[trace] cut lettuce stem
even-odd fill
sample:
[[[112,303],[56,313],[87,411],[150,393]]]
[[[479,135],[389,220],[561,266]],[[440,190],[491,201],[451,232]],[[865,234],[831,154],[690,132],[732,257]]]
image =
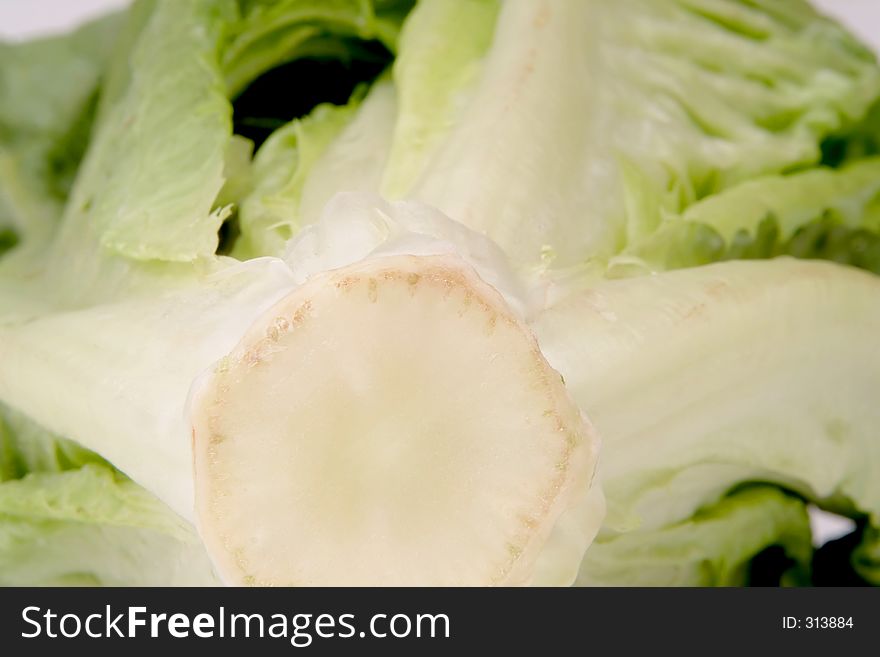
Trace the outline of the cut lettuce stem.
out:
[[[448,249],[439,253],[376,255],[297,282],[299,276],[281,259],[263,258],[231,265],[187,286],[155,296],[56,314],[0,327],[0,397],[48,428],[93,449],[196,525],[223,580],[230,584],[388,584],[411,585],[570,584],[604,513],[602,496],[592,482],[597,456],[597,439],[558,375],[546,362],[530,329],[502,296],[466,260]]]
[[[192,408],[197,512],[200,531],[224,580],[234,584],[277,585],[399,585],[562,584],[572,582],[572,567],[591,539],[600,515],[589,493],[596,452],[592,431],[570,400],[558,374],[547,365],[530,330],[510,312],[502,298],[455,255],[382,257],[315,277],[260,317],[229,357],[222,360],[195,394]]]
[[[602,478],[609,505],[604,532],[650,531],[685,520],[742,481],[767,481],[781,484],[822,505],[827,501],[837,508],[842,500],[876,524],[880,521],[880,480],[876,476],[880,453],[876,434],[880,413],[874,393],[880,388],[880,353],[872,347],[880,328],[880,279],[841,265],[783,259],[759,262],[730,262],[633,279],[605,282],[560,302],[540,316],[533,325],[549,362],[564,375],[568,388],[604,438]]]

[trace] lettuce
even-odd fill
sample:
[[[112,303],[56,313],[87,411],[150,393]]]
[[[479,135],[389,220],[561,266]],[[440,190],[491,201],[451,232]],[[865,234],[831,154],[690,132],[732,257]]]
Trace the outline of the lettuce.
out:
[[[868,582],[876,586],[880,585],[880,533],[876,527],[869,527],[865,532],[859,546],[855,549],[851,560],[856,571],[860,575]]]
[[[0,496],[0,569],[11,582],[209,583],[248,584],[738,584],[747,581],[748,561],[769,546],[781,545],[800,578],[810,556],[803,500],[871,521],[856,563],[873,578],[872,529],[880,525],[875,391],[880,370],[873,347],[880,287],[871,272],[880,272],[876,129],[880,71],[872,55],[844,30],[800,1],[652,0],[535,2],[528,0],[137,1],[128,12],[65,38],[0,50],[0,115],[0,400],[53,434],[10,429]],[[298,62],[350,63],[350,77],[327,98],[313,79],[294,77]],[[71,84],[27,87],[29,66]],[[42,449],[66,460],[64,466],[35,466],[27,455]],[[76,450],[61,435],[99,454]]]
[[[601,475],[609,505],[603,531],[609,536],[630,531],[648,541],[659,532],[670,530],[745,482],[770,482],[793,490],[824,508],[847,515],[867,514],[875,526],[880,520],[880,489],[873,474],[880,444],[876,439],[877,409],[871,394],[879,383],[880,367],[868,346],[879,325],[880,278],[835,264],[779,258],[765,262],[733,261],[663,273],[646,279],[638,277],[606,282],[560,301],[539,316],[534,326],[545,353],[605,439]],[[703,543],[703,549],[713,551],[720,546]]]
[[[615,276],[696,266],[729,259],[764,259],[784,255],[832,260],[878,272],[880,267],[876,245],[880,236],[880,215],[877,210],[880,199],[880,160],[872,157],[835,169],[820,167],[796,173],[754,179],[698,202],[679,215],[669,215],[655,232],[631,245],[609,263],[609,274]]]
[[[206,554],[192,528],[146,491],[126,478],[94,454],[43,430],[24,417],[4,407],[0,407],[0,585],[94,585],[117,586],[172,585],[213,585],[217,582]]]
[[[835,24],[815,14],[805,3],[755,3],[628,0],[611,4],[595,1],[558,3],[506,2],[499,10],[493,2],[419,3],[404,28],[393,77],[397,93],[396,124],[390,143],[374,145],[375,153],[390,152],[377,191],[392,198],[410,197],[432,204],[453,218],[495,239],[518,265],[564,267],[612,257],[636,240],[655,231],[666,213],[680,213],[698,201],[752,179],[812,167],[822,162],[822,141],[858,126],[877,99],[880,80],[872,55]],[[456,44],[455,57],[433,57],[431,37]],[[484,35],[495,23],[491,41]]]
[[[577,584],[583,586],[742,586],[751,583],[750,563],[756,554],[769,547],[780,547],[791,564],[779,575],[783,583],[797,583],[808,579],[812,549],[807,511],[802,501],[771,487],[753,487],[734,493],[682,521],[642,533],[632,532],[598,538],[587,551],[579,572]]]
[[[80,161],[87,146],[96,109],[99,86],[113,46],[120,21],[120,16],[112,16],[86,26],[71,34],[17,45],[0,44],[0,236],[0,253],[22,241],[34,241],[41,244],[51,232],[61,214]]]

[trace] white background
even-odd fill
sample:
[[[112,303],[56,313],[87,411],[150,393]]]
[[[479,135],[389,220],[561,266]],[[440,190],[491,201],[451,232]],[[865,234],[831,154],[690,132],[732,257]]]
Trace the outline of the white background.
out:
[[[19,39],[66,30],[77,23],[111,9],[129,4],[129,0],[0,0],[0,39]],[[838,18],[846,24],[867,43],[880,50],[880,0],[812,0],[813,4],[825,12]]]
[[[0,0],[0,40],[20,40],[60,32],[107,11],[128,5],[130,0]],[[812,0],[814,5],[843,22],[866,43],[880,52],[880,0]],[[818,545],[847,533],[855,527],[852,521],[829,514],[816,509],[811,509],[811,522],[813,526],[814,542]]]

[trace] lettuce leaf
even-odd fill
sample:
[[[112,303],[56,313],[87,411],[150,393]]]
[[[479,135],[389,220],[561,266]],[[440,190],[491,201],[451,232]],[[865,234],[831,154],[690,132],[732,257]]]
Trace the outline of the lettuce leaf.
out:
[[[880,159],[870,158],[853,162],[839,169],[818,168],[798,173],[765,177],[748,181],[698,202],[679,215],[669,215],[655,232],[636,242],[622,253],[609,261],[608,273],[612,277],[696,266],[731,259],[765,259],[782,255],[835,261],[880,273],[880,255],[877,244],[880,239]]]
[[[852,564],[856,572],[868,582],[876,586],[880,586],[880,529],[876,526],[867,526],[864,532],[861,544],[857,547],[852,555]]]
[[[130,586],[215,585],[217,581],[209,561],[194,530],[149,493],[120,474],[100,457],[70,442],[48,433],[20,414],[0,405],[0,586],[87,585]]]
[[[861,121],[880,93],[880,76],[872,55],[836,24],[819,16],[804,2],[721,3],[709,0],[542,3],[515,0],[503,4],[479,74],[455,86],[457,111],[414,186],[396,191],[437,206],[448,215],[494,238],[519,264],[566,267],[614,255],[638,237],[655,231],[665,212],[680,213],[699,200],[754,178],[815,166],[821,162],[823,139]],[[406,93],[407,80],[399,75],[401,99]],[[631,203],[634,192],[650,202]],[[407,42],[402,42],[400,58],[407,58]],[[434,90],[442,100],[451,92]]]
[[[100,85],[123,18],[118,15],[112,15],[89,24],[69,34],[18,44],[0,43],[0,233],[7,235],[0,251],[24,240],[42,244],[50,235],[61,214],[78,166],[88,143]]]
[[[775,488],[758,486],[736,492],[682,521],[648,531],[606,535],[596,540],[587,551],[578,576],[577,584],[583,586],[742,586],[749,583],[749,562],[764,549],[778,545],[793,563],[781,580],[793,583],[808,581],[812,551],[809,521],[804,502]]]

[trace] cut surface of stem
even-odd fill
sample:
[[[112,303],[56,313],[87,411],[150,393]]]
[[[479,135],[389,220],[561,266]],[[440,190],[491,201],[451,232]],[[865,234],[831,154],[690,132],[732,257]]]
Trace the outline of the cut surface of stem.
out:
[[[510,312],[502,297],[457,256],[386,256],[315,276],[276,305],[251,327],[236,349],[204,378],[192,400],[197,520],[200,531],[220,573],[229,585],[432,585],[567,584],[572,581],[580,558],[601,522],[602,506],[591,486],[598,446],[591,427],[568,395],[560,376],[546,362],[531,331]]]

